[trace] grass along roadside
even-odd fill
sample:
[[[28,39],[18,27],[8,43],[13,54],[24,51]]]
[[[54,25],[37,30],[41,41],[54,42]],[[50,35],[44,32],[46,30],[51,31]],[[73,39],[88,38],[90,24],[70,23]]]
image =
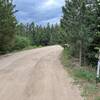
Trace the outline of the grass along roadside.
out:
[[[44,46],[40,46],[32,45],[34,46],[31,45],[29,46],[28,46],[24,48],[19,50],[15,50],[11,52],[10,53],[14,53],[22,51],[34,49],[41,48]],[[9,54],[9,53],[8,53],[8,54]]]
[[[29,46],[23,49],[24,50],[34,49],[38,48],[42,48],[44,46],[38,45],[40,46],[32,45],[34,46]],[[21,51],[21,50],[20,49],[20,51]]]
[[[100,88],[99,84],[97,87],[95,80],[96,73],[94,69],[84,66],[82,67],[79,66],[77,59],[75,59],[71,57],[68,49],[66,48],[65,48],[62,54],[61,59],[62,63],[64,66],[65,70],[67,70],[70,76],[71,75],[75,81],[74,80],[74,84],[79,85],[79,87],[80,87],[82,91],[81,94],[85,99],[86,100],[100,100]]]

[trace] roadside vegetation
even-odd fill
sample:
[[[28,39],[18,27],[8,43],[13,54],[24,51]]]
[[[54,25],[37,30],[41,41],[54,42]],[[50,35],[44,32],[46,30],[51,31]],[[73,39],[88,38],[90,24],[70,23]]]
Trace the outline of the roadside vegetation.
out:
[[[75,84],[79,84],[79,86],[83,89],[82,92],[82,96],[86,97],[86,100],[100,100],[100,88],[99,84],[96,84],[96,74],[97,64],[99,56],[100,56],[98,52],[100,48],[100,0],[66,0],[65,4],[62,9],[63,13],[63,15],[61,21],[61,27],[63,31],[64,39],[63,44],[65,43],[66,45],[64,46],[65,48],[63,52],[62,58],[62,62],[72,76],[75,80]]]
[[[99,83],[97,86],[96,81],[96,70],[94,68],[90,68],[90,66],[85,66],[81,67],[79,64],[77,59],[72,57],[68,48],[65,48],[62,54],[61,58],[62,64],[63,64],[65,69],[74,80],[73,84],[78,85],[81,90],[81,94],[85,99],[86,100],[100,100],[100,87]]]

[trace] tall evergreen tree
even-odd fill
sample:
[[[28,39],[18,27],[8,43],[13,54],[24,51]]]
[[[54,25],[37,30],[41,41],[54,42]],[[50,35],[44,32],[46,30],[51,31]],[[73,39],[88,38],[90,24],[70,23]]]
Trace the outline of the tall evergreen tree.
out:
[[[14,7],[15,9],[15,5],[13,5],[12,0],[0,0],[0,53],[4,53],[10,50],[13,44],[14,39],[15,35],[16,21],[16,19],[14,15],[15,12]]]

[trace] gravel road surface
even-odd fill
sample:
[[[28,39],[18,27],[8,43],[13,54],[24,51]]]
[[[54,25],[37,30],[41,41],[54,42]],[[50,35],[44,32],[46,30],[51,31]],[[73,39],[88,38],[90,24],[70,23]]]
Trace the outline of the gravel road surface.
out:
[[[81,96],[80,97],[80,92],[77,86],[72,85],[72,80],[64,69],[59,59],[63,49],[61,46],[55,45],[57,46],[50,46],[36,49],[23,51],[22,52],[14,53],[5,56],[1,56],[0,59],[0,100],[83,100]]]

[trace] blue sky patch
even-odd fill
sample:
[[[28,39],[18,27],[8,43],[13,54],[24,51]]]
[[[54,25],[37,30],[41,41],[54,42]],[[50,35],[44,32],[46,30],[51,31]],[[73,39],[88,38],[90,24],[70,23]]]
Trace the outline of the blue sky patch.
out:
[[[51,24],[59,23],[60,19],[62,15],[62,6],[64,5],[64,1],[66,0],[14,0],[14,4],[16,4],[16,9],[19,10],[16,14],[17,20],[20,22],[25,23],[29,23],[33,21],[37,24],[40,25],[45,25],[49,22]]]

